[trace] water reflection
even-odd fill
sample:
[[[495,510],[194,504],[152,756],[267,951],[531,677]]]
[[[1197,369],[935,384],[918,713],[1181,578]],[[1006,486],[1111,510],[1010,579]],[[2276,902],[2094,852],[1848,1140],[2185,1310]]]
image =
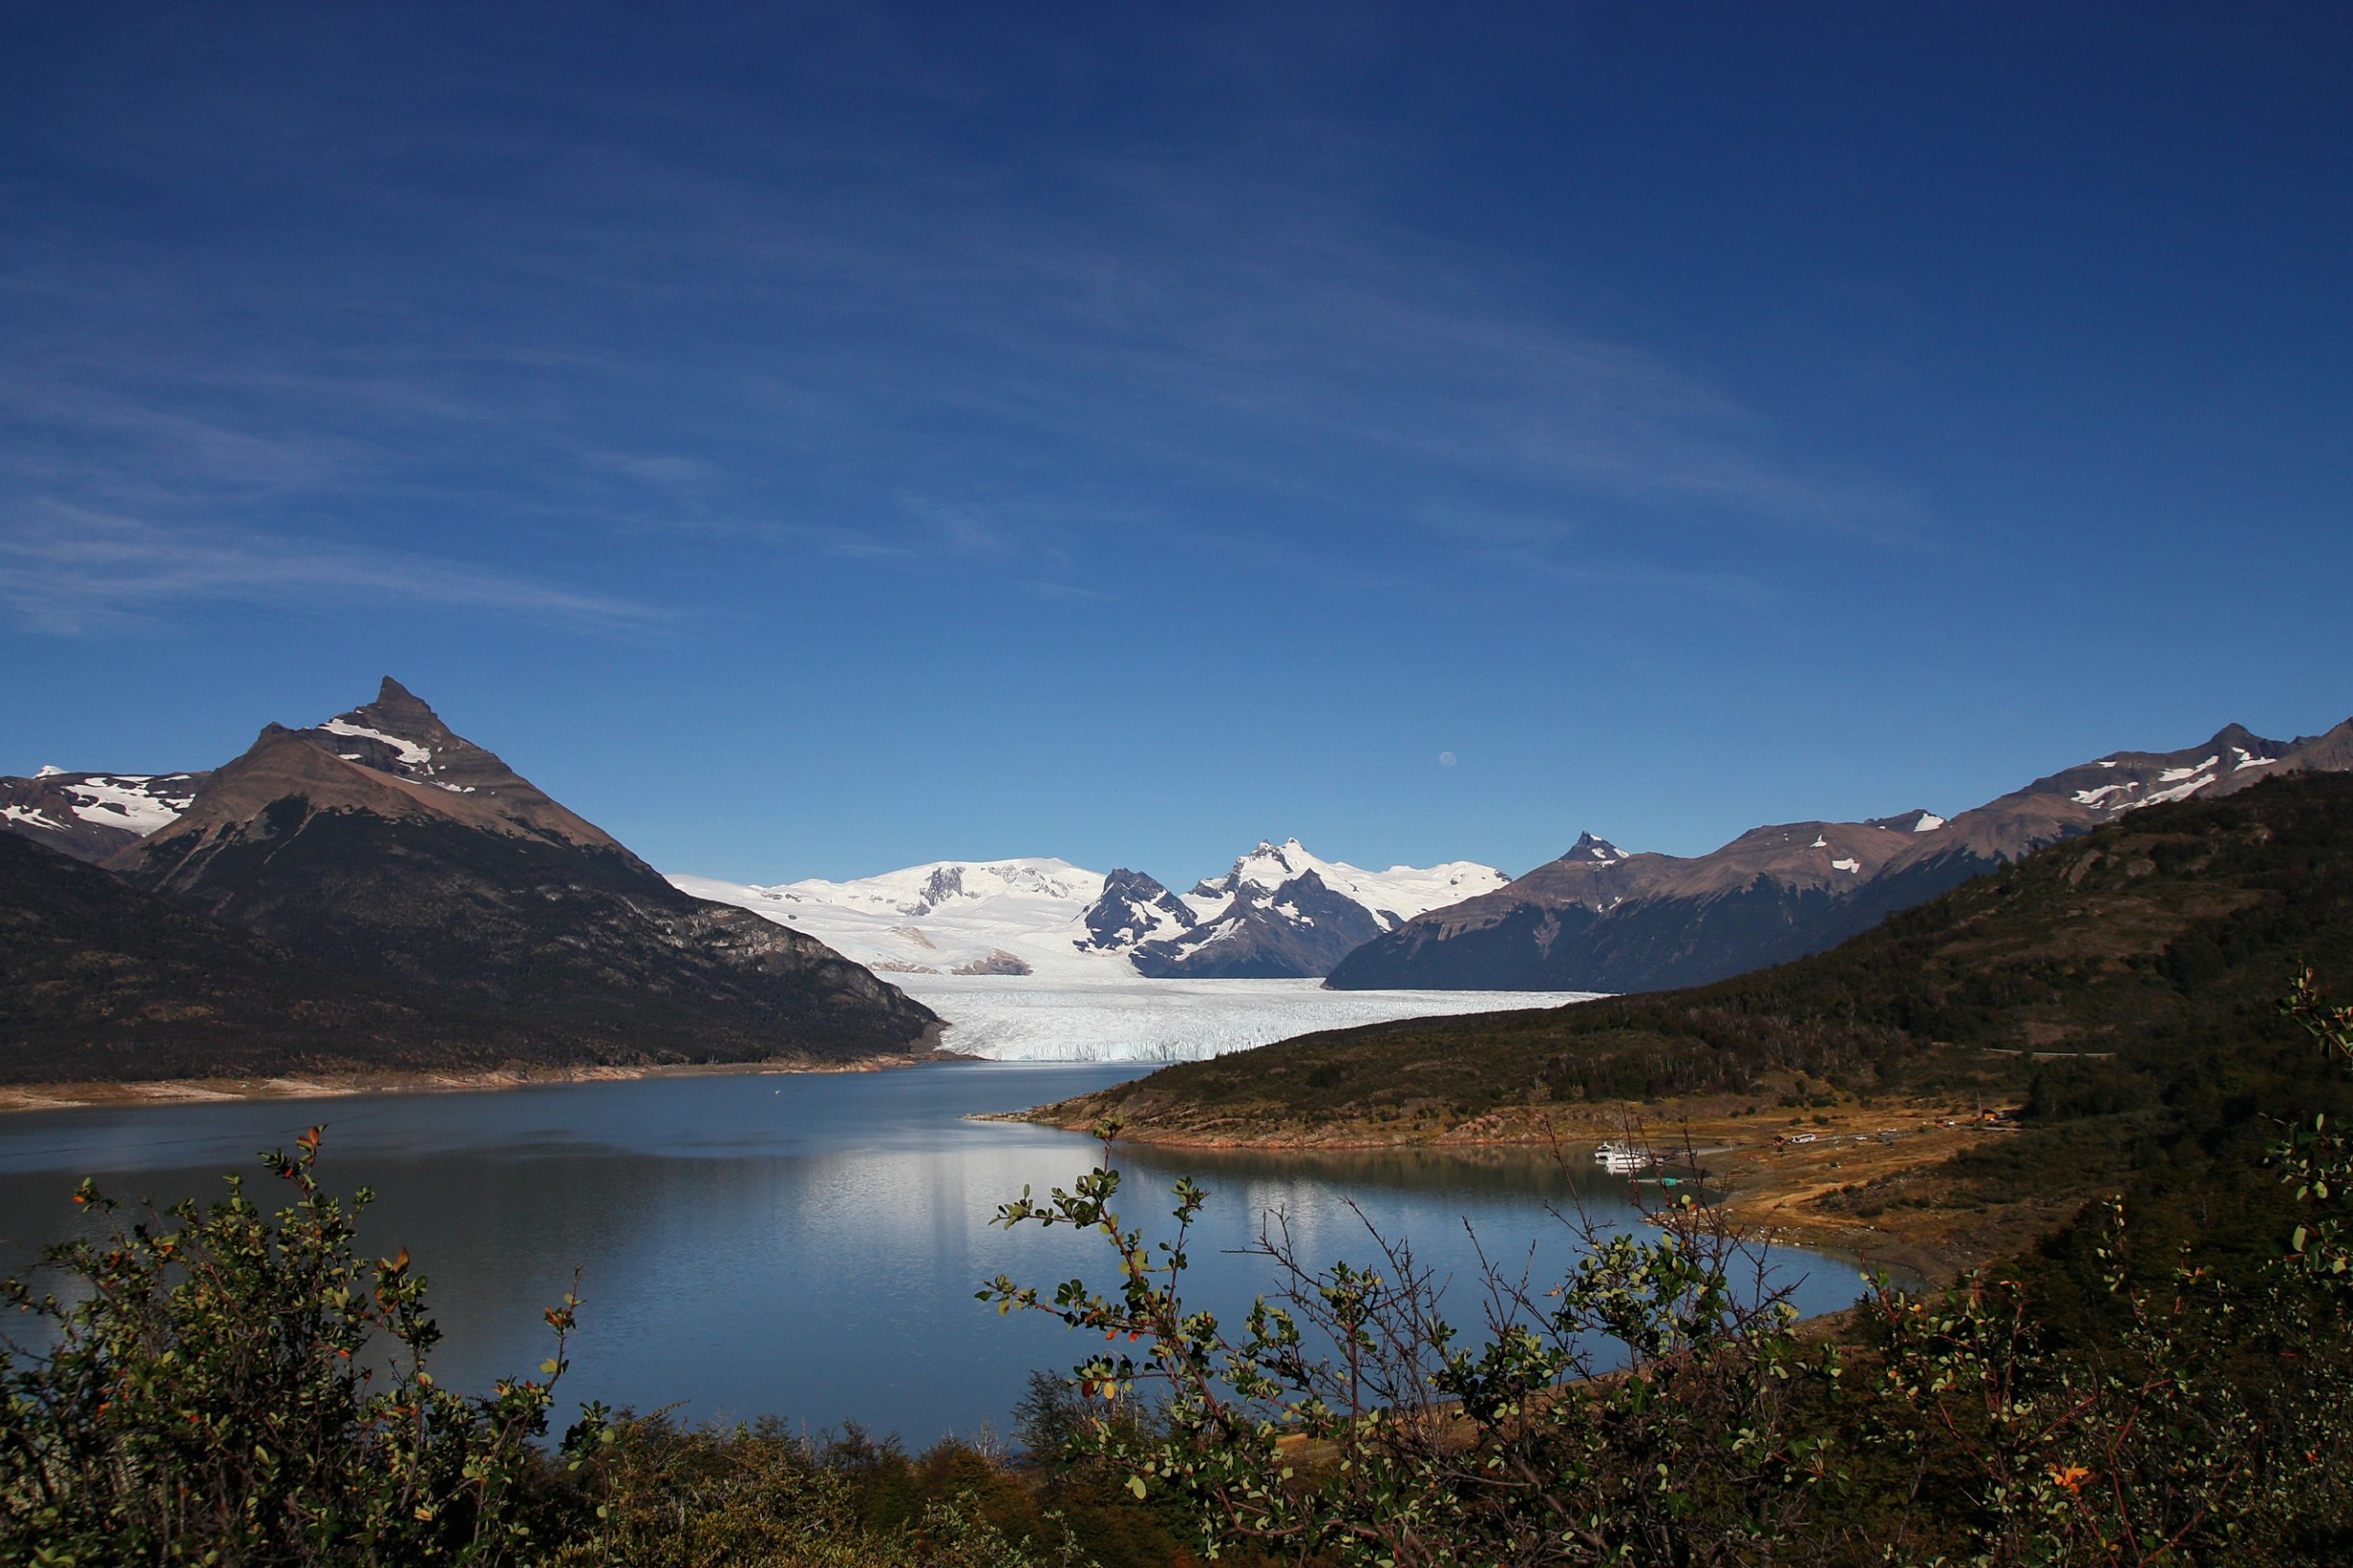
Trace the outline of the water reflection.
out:
[[[586,1302],[566,1397],[647,1408],[678,1404],[695,1419],[777,1414],[819,1427],[849,1419],[917,1439],[1003,1421],[1031,1368],[1066,1366],[1087,1348],[1045,1319],[1002,1319],[971,1298],[979,1282],[1001,1271],[1042,1285],[1079,1274],[1109,1283],[1099,1238],[1060,1233],[1003,1233],[987,1222],[1022,1187],[1069,1186],[1096,1155],[1090,1139],[1036,1127],[963,1119],[1105,1087],[1138,1068],[978,1064],[911,1072],[827,1076],[684,1078],[478,1093],[39,1113],[0,1118],[0,1264],[13,1270],[75,1222],[66,1196],[86,1173],[120,1196],[171,1199],[216,1190],[223,1168],[250,1170],[257,1202],[274,1196],[251,1157],[318,1120],[328,1126],[325,1176],[333,1188],[376,1188],[362,1240],[377,1252],[405,1244],[426,1273],[447,1339],[436,1363],[443,1379],[470,1388],[538,1363],[547,1344],[539,1314],[580,1274]],[[1371,1260],[1367,1220],[1458,1280],[1456,1316],[1475,1318],[1473,1229],[1489,1256],[1565,1264],[1573,1242],[1545,1209],[1576,1200],[1610,1224],[1632,1218],[1625,1188],[1596,1174],[1572,1182],[1548,1157],[1499,1152],[1464,1160],[1406,1151],[1296,1154],[1125,1148],[1126,1212],[1160,1217],[1175,1177],[1193,1173],[1214,1195],[1193,1250],[1197,1301],[1235,1314],[1270,1283],[1263,1261],[1241,1255],[1268,1212],[1283,1213],[1305,1257]],[[1855,1291],[1851,1268],[1802,1258],[1807,1311],[1842,1306]]]

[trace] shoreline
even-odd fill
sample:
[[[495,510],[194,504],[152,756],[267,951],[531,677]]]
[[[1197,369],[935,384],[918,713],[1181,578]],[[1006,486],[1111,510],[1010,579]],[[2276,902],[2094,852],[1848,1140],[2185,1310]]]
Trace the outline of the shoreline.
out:
[[[1635,1103],[1515,1109],[1486,1115],[1436,1133],[1340,1124],[1281,1128],[1123,1126],[1115,1141],[1159,1147],[1307,1153],[1411,1149],[1445,1155],[1502,1149],[1553,1150],[1582,1167],[1599,1142],[1623,1139],[1667,1153],[1679,1164],[1690,1163],[1721,1196],[1715,1207],[1735,1226],[1771,1242],[1826,1250],[1941,1285],[1968,1269],[2014,1253],[2074,1215],[2079,1202],[2026,1201],[1996,1210],[1964,1211],[1889,1204],[1866,1213],[1861,1189],[1909,1193],[1935,1180],[1938,1169],[1956,1155],[2016,1134],[2012,1122],[1963,1117],[1950,1107],[1923,1100],[1868,1106],[1851,1103],[1819,1114],[1739,1114],[1721,1104],[1646,1106]],[[1072,1113],[1084,1100],[993,1116],[1090,1133],[1092,1122]]]
[[[883,1071],[982,1060],[954,1052],[935,1049],[831,1062],[797,1057],[724,1063],[521,1066],[455,1070],[292,1072],[262,1077],[154,1079],[0,1085],[0,1114],[128,1106],[168,1106],[243,1100],[298,1100],[422,1093],[454,1093],[514,1089],[553,1084],[630,1081],[661,1077],[738,1076]]]
[[[1116,1141],[1167,1148],[1308,1154],[1407,1150],[1455,1156],[1550,1149],[1581,1167],[1604,1139],[1626,1139],[1668,1152],[1696,1167],[1722,1195],[1717,1206],[1728,1220],[1769,1241],[1824,1250],[1938,1282],[2018,1248],[2070,1217],[2076,1206],[2030,1203],[1967,1217],[1913,1206],[1856,1213],[1856,1203],[1824,1205],[1866,1186],[1923,1180],[1954,1155],[2010,1134],[2005,1123],[1968,1121],[1925,1103],[1839,1107],[1831,1115],[1740,1115],[1714,1104],[1649,1107],[1628,1104],[1511,1108],[1436,1131],[1374,1125],[1124,1127]],[[873,1072],[990,1060],[934,1048],[837,1062],[802,1058],[720,1063],[515,1066],[463,1070],[296,1072],[263,1076],[0,1085],[0,1113],[489,1091],[557,1084],[633,1081],[652,1078]],[[1093,1130],[1081,1100],[969,1118],[1047,1126],[1083,1135]]]

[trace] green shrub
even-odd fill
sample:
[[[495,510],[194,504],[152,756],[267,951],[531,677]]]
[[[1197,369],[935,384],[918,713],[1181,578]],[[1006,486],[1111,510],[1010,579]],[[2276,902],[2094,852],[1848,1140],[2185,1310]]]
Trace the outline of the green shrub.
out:
[[[606,1425],[580,1469],[584,1498],[593,1515],[551,1559],[561,1568],[1032,1568],[1076,1560],[1074,1553],[1035,1551],[1013,1538],[992,1515],[1039,1534],[1049,1526],[1003,1468],[968,1446],[948,1441],[912,1461],[892,1444],[874,1444],[855,1433],[819,1450],[773,1422],[727,1430],[680,1428],[660,1414]]]
[[[543,1433],[575,1302],[548,1313],[556,1343],[540,1379],[503,1381],[489,1398],[466,1398],[437,1386],[425,1362],[439,1334],[424,1310],[424,1281],[410,1271],[407,1255],[363,1262],[353,1243],[365,1190],[349,1209],[320,1189],[312,1171],[319,1137],[312,1129],[294,1155],[269,1154],[266,1168],[293,1190],[289,1206],[266,1215],[232,1175],[227,1196],[205,1207],[187,1201],[103,1240],[53,1246],[46,1262],[74,1281],[75,1300],[35,1295],[21,1281],[0,1285],[0,1299],[40,1321],[45,1343],[36,1352],[11,1340],[0,1351],[0,1556],[26,1563],[504,1563],[535,1556],[546,1521],[533,1494],[545,1465],[530,1440]],[[117,1206],[86,1183],[75,1201],[110,1216]]]

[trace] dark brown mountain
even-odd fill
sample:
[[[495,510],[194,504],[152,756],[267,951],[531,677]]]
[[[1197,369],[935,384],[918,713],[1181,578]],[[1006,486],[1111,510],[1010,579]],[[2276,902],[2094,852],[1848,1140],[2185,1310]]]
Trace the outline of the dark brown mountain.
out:
[[[0,1083],[110,1081],[183,1077],[245,1077],[311,1070],[469,1068],[511,1064],[584,1065],[601,1059],[582,1042],[553,1036],[511,1016],[471,1015],[299,958],[282,947],[204,917],[23,836],[0,835]]]
[[[2281,744],[2230,725],[2204,745],[2169,753],[2121,752],[2063,771],[1948,821],[1924,811],[1858,823],[1813,821],[1756,828],[1708,855],[1691,858],[1627,853],[1588,835],[1564,855],[1490,894],[1425,914],[1350,952],[1326,980],[1332,989],[1566,990],[1629,992],[1700,985],[1828,949],[1901,909],[1910,908],[2047,845],[2086,832],[2154,803],[2226,796],[2261,780],[2292,772],[2353,771],[2353,719],[2323,735]]]
[[[427,705],[388,678],[376,701],[309,729],[266,728],[247,753],[210,774],[178,821],[116,852],[107,866],[137,887],[355,980],[467,1013],[504,1017],[610,1060],[739,1060],[784,1056],[848,1058],[922,1046],[938,1026],[931,1012],[812,938],[734,908],[687,896],[602,831],[561,806],[488,751],[453,734]]]

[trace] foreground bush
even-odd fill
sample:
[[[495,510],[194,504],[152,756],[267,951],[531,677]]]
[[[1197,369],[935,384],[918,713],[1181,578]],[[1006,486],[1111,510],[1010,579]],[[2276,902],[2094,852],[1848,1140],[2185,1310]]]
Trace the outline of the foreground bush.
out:
[[[1032,1568],[1079,1560],[1073,1547],[1043,1555],[1008,1536],[998,1520],[1043,1534],[1047,1526],[1020,1486],[988,1457],[951,1440],[916,1459],[855,1434],[827,1448],[815,1448],[772,1422],[730,1431],[682,1429],[659,1416],[612,1423],[598,1434],[598,1454],[580,1469],[588,1517],[551,1559],[563,1568]]]
[[[293,1190],[289,1206],[266,1215],[231,1176],[229,1195],[206,1207],[186,1202],[100,1241],[53,1247],[48,1262],[73,1278],[79,1299],[37,1298],[19,1281],[0,1285],[0,1300],[39,1320],[42,1348],[0,1345],[0,1542],[11,1559],[35,1562],[504,1563],[531,1556],[544,1527],[529,1486],[573,1303],[549,1312],[557,1342],[541,1379],[502,1382],[489,1398],[463,1397],[435,1385],[425,1360],[438,1337],[405,1254],[370,1262],[355,1253],[355,1225],[368,1193],[347,1208],[315,1182],[316,1130],[291,1155],[268,1155],[268,1170]],[[75,1201],[110,1216],[117,1206],[86,1184]]]

